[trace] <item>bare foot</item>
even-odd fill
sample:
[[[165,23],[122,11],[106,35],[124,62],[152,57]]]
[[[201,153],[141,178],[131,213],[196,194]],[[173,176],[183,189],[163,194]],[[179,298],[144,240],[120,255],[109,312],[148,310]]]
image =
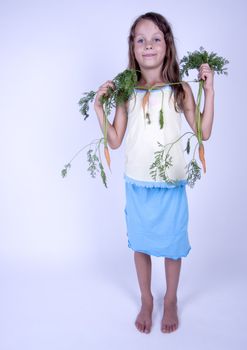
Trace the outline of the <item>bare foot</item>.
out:
[[[142,298],[142,304],[141,309],[138,315],[137,316],[135,323],[136,328],[141,332],[146,333],[150,333],[152,324],[152,319],[153,301],[153,297],[148,297],[150,298]]]
[[[169,333],[175,331],[178,327],[177,305],[177,304],[176,300],[173,301],[169,301],[164,298],[164,310],[163,317],[161,323],[161,331],[164,333]]]

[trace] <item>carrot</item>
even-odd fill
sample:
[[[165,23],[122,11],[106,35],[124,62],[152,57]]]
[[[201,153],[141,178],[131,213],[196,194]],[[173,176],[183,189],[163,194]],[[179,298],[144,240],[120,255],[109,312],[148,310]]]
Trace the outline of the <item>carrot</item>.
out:
[[[109,168],[111,171],[110,166],[111,161],[109,151],[107,146],[104,146],[104,152],[105,158],[107,162]]]
[[[164,116],[163,107],[164,93],[162,89],[161,88],[162,96],[162,100],[160,112],[160,116],[159,121],[160,125],[160,129],[162,129],[164,124]]]
[[[148,102],[150,93],[149,89],[144,96],[142,101],[142,105],[144,113],[145,116],[145,107]]]
[[[204,147],[203,143],[200,143],[199,148],[199,157],[203,166],[203,170],[205,174],[206,172],[206,164],[204,156]]]
[[[160,125],[160,129],[162,129],[164,124],[164,118],[163,111],[161,108],[160,112],[160,116],[159,121]]]

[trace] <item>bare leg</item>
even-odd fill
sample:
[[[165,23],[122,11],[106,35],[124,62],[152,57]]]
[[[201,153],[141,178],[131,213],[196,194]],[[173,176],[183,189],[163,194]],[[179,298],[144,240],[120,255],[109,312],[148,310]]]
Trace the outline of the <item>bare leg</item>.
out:
[[[171,332],[177,329],[178,325],[177,306],[177,289],[179,281],[179,277],[181,268],[181,258],[177,260],[172,259],[168,258],[165,258],[165,264],[166,282],[167,288],[166,293],[164,299],[164,311],[162,320],[161,324],[161,328],[162,332]]]
[[[139,284],[141,293],[141,298],[142,304],[141,309],[136,319],[135,324],[138,330],[141,332],[149,333],[151,329],[152,323],[153,298],[151,291],[151,257],[146,254],[138,252],[134,252],[134,257],[137,274]]]

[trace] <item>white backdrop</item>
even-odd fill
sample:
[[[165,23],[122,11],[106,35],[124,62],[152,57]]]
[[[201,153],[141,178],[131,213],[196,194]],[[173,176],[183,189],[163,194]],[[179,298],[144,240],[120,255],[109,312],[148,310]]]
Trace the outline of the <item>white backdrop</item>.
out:
[[[247,9],[244,1],[218,3],[211,0],[201,4],[194,0],[173,2],[155,1],[90,1],[0,1],[1,72],[0,99],[1,126],[0,131],[1,166],[0,271],[1,276],[0,349],[98,349],[151,348],[164,345],[177,350],[182,343],[184,349],[231,349],[235,346],[242,350],[247,340],[243,329],[245,321],[246,301],[242,299],[246,293],[245,268],[246,243],[246,183],[245,130],[247,125],[244,105],[246,92],[244,79],[246,46],[246,31],[245,14]],[[78,102],[84,92],[96,89],[107,80],[111,80],[127,67],[128,59],[127,39],[130,27],[136,17],[149,11],[160,12],[171,24],[176,42],[179,58],[201,46],[229,60],[229,76],[215,74],[215,115],[211,138],[205,142],[207,173],[196,184],[194,189],[187,188],[189,204],[189,237],[192,249],[187,257],[183,259],[178,295],[179,299],[180,328],[172,334],[162,334],[159,329],[165,283],[163,259],[153,257],[153,293],[156,300],[152,331],[150,335],[141,334],[135,329],[134,321],[139,308],[139,293],[132,252],[128,247],[124,214],[125,199],[123,173],[124,161],[124,142],[118,150],[110,150],[112,161],[112,175],[105,166],[109,189],[104,187],[99,176],[94,180],[89,176],[86,149],[74,160],[66,178],[61,177],[61,169],[79,149],[102,135],[93,107],[86,122],[79,112]],[[184,117],[183,131],[191,131]],[[192,82],[191,86],[196,98],[197,84]],[[194,73],[184,79],[193,80],[198,74]]]

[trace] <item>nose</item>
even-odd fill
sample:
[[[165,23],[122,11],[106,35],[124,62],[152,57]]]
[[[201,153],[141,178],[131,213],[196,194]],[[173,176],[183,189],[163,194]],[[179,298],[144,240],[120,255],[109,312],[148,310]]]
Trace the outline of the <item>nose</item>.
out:
[[[149,48],[147,47],[152,48],[152,44],[150,43],[149,45],[147,42],[146,47],[147,48]]]
[[[152,48],[152,43],[147,41],[146,44],[146,50],[149,46],[149,48]]]

